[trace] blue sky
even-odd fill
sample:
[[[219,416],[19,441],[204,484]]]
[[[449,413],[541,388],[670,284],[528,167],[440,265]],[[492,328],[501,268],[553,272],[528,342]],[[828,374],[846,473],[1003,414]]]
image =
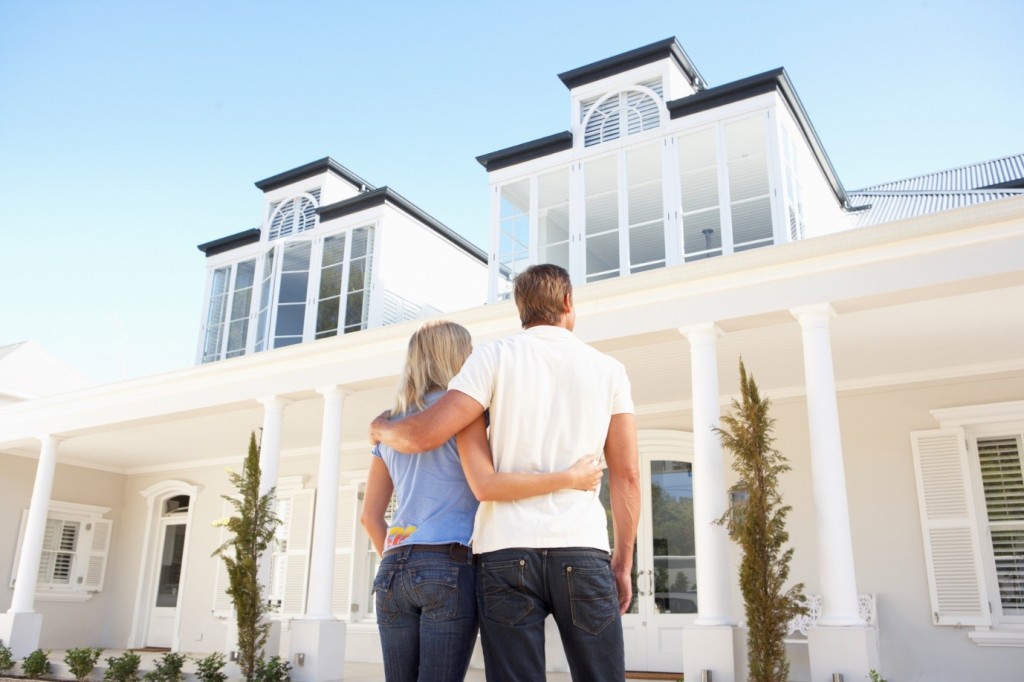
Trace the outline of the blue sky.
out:
[[[196,244],[259,225],[262,202],[253,182],[328,155],[376,185],[388,185],[482,247],[487,241],[487,179],[475,156],[569,128],[569,97],[556,74],[674,35],[712,87],[781,66],[785,67],[842,181],[849,189],[1024,151],[1024,40],[1024,4],[1016,0],[856,2],[603,2],[239,2],[119,2],[0,0],[0,301],[0,345],[32,339],[101,382],[184,368],[194,363],[206,266]]]

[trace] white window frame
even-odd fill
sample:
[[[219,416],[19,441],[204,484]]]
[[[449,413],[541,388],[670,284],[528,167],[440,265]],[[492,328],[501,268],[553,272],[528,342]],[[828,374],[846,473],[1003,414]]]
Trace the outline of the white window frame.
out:
[[[361,329],[369,328],[373,313],[369,308],[373,286],[374,270],[379,240],[379,221],[371,220],[338,230],[317,234],[302,233],[277,240],[262,252],[257,263],[257,279],[253,297],[252,318],[255,322],[248,327],[252,342],[251,347],[255,350],[255,341],[259,324],[259,312],[262,301],[262,283],[265,276],[264,266],[267,250],[275,249],[270,295],[271,301],[264,331],[264,346],[260,352],[274,349],[275,330],[281,286],[283,250],[288,245],[306,241],[310,242],[310,253],[302,337],[298,345],[316,340],[316,321],[320,298],[319,293],[323,248],[325,239],[346,233],[341,282],[342,290],[339,303],[339,326],[336,335],[345,335],[345,322],[348,300],[348,285],[352,256],[353,241],[352,236],[357,230],[366,229],[370,234],[370,244],[365,258],[368,265],[364,290],[364,296],[367,302],[367,313],[363,319]]]
[[[68,584],[37,580],[35,599],[41,601],[84,602],[92,599],[95,593],[102,592],[109,555],[112,521],[102,517],[111,510],[105,507],[52,500],[48,506],[47,521],[56,520],[78,524]],[[14,588],[27,523],[28,509],[23,511],[9,587]],[[91,583],[88,576],[91,570],[96,573]],[[39,564],[42,569],[43,559],[41,555]]]
[[[1024,616],[1004,615],[999,597],[998,583],[977,443],[980,438],[1017,436],[1024,440],[1024,400],[932,410],[932,414],[941,427],[961,434],[967,454],[968,482],[966,486],[972,502],[979,548],[974,559],[980,566],[989,608],[989,622],[976,625],[967,635],[978,646],[1001,646],[1024,647]]]

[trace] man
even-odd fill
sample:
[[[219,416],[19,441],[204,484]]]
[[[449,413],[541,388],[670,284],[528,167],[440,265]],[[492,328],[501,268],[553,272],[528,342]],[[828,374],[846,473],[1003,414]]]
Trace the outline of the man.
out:
[[[574,336],[575,314],[570,277],[564,269],[549,264],[532,266],[514,280],[514,296],[524,330],[510,338],[478,346],[449,386],[449,391],[429,409],[394,422],[380,416],[371,426],[371,440],[410,453],[432,449],[458,433],[462,453],[463,431],[489,409],[492,462],[496,471],[549,472],[563,470],[581,458],[603,453],[608,472],[613,525],[614,555],[608,556],[607,516],[596,492],[565,490],[512,502],[484,501],[478,511],[472,545],[478,561],[477,588],[487,681],[544,680],[544,620],[550,613],[558,626],[574,681],[624,680],[624,653],[621,617],[632,600],[630,576],[639,511],[639,476],[634,412],[628,379],[622,364],[584,344]],[[468,447],[466,457],[486,456],[486,449]]]

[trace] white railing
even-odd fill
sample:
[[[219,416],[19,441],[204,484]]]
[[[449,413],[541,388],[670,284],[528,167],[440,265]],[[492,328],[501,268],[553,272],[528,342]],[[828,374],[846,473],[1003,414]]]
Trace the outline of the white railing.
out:
[[[822,611],[822,595],[807,595],[804,604],[807,609],[806,614],[796,616],[788,622],[786,643],[807,644],[806,638],[809,629],[818,625]],[[877,626],[876,601],[875,595],[860,594],[858,598],[858,614],[868,626]]]

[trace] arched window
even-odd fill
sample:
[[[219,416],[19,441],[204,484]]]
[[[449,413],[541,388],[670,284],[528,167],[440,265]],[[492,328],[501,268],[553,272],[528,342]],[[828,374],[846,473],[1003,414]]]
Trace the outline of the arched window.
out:
[[[316,211],[320,200],[320,190],[316,189],[308,193],[271,205],[270,216],[268,223],[268,241],[274,240],[303,232],[314,228],[317,223]]]
[[[581,110],[581,120],[584,132],[584,146],[591,146],[657,128],[661,125],[661,110],[662,86],[659,78],[608,95],[583,102]]]

